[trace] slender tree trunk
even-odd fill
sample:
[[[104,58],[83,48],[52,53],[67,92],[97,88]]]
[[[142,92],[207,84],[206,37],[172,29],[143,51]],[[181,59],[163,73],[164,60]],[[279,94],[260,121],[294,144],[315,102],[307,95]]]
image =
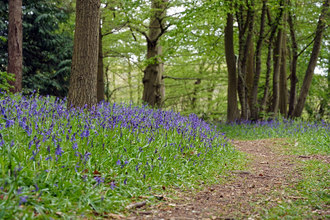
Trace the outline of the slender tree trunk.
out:
[[[249,108],[250,110],[252,106],[251,99],[252,89],[254,77],[254,43],[251,39],[249,47],[249,52],[247,62],[247,72],[246,77],[247,91],[247,95]]]
[[[116,75],[114,71],[112,75],[112,80],[113,90],[111,92],[113,98],[113,102],[116,102],[117,98],[116,93]]]
[[[279,84],[280,93],[279,106],[280,112],[286,119],[287,115],[287,108],[288,98],[287,79],[287,34],[285,30],[283,31],[282,48],[281,64],[280,75],[280,86]],[[284,28],[286,27],[287,13],[285,13],[283,19],[283,24]]]
[[[320,50],[322,41],[323,32],[326,24],[325,19],[329,14],[328,9],[329,11],[329,8],[330,0],[324,0],[323,3],[323,7],[322,12],[319,18],[319,21],[317,26],[315,38],[313,47],[309,63],[307,68],[302,86],[300,92],[297,104],[294,109],[292,116],[293,118],[300,117],[301,115],[306,102],[307,95],[308,95],[312,80],[314,73],[315,66],[316,66]]]
[[[86,104],[89,109],[97,104],[97,68],[98,64],[99,36],[100,8],[100,0],[77,0],[76,5],[76,20],[73,52],[71,72],[70,85],[68,97],[68,107],[78,107],[83,108]]]
[[[281,61],[282,49],[283,33],[283,29],[282,27],[278,29],[278,33],[275,47],[274,54],[274,63],[273,82],[273,95],[272,112],[274,113],[274,117],[276,117],[278,113],[279,102],[280,94],[280,89],[279,84],[280,78],[279,80],[280,73]],[[280,4],[281,7],[283,7],[283,1],[281,1]]]
[[[15,87],[9,90],[13,93],[21,92],[22,88],[22,77],[23,61],[22,36],[23,32],[22,25],[22,0],[9,0],[8,10],[9,8],[8,19],[9,23],[8,28],[8,65],[7,72],[15,75],[15,81],[9,81],[9,84]]]
[[[227,101],[227,120],[228,122],[236,120],[239,116],[238,108],[237,95],[237,88],[236,63],[236,59],[234,51],[233,27],[233,15],[228,13],[227,16],[227,23],[225,29],[225,49],[226,59],[228,74],[228,80]]]
[[[293,112],[294,108],[294,107],[296,103],[296,85],[298,81],[297,74],[296,75],[297,65],[298,55],[297,50],[298,46],[297,44],[294,26],[293,21],[293,17],[290,11],[289,13],[288,22],[290,29],[290,33],[292,45],[292,60],[291,64],[290,85],[289,107],[288,115],[290,118]]]
[[[132,69],[131,64],[129,58],[128,60],[128,79],[129,93],[130,101],[133,101],[133,94],[132,79]]]
[[[144,71],[144,75],[143,82],[144,86],[143,97],[143,101],[151,106],[160,108],[162,104],[163,97],[162,86],[163,81],[162,77],[163,71],[163,66],[160,59],[155,57],[161,55],[162,55],[162,48],[158,45],[159,39],[163,33],[162,29],[164,25],[162,21],[166,13],[166,8],[168,0],[152,0],[151,7],[152,16],[151,16],[149,33],[147,39],[147,59],[152,60],[152,63],[148,65]]]
[[[266,18],[267,8],[267,0],[264,0],[263,3],[262,9],[261,22],[259,36],[256,49],[256,64],[255,73],[252,90],[251,95],[251,106],[252,104],[251,111],[251,116],[254,120],[258,118],[258,106],[257,108],[258,100],[257,96],[258,94],[258,89],[261,71],[261,51],[264,38],[264,31]]]
[[[101,24],[100,23],[99,32],[99,47],[98,60],[98,64],[97,81],[97,101],[98,103],[104,100],[104,95],[105,97],[104,90],[104,68],[103,57],[102,40]]]
[[[267,9],[267,13],[269,21],[269,23],[271,26],[271,31],[269,39],[268,48],[268,52],[267,61],[266,66],[267,64],[266,81],[265,86],[264,93],[261,105],[261,111],[264,112],[265,112],[269,93],[269,86],[271,67],[271,58],[273,42],[275,35],[277,29],[281,19],[282,19],[283,9],[283,8],[280,9],[278,14],[274,22],[272,21],[270,11],[268,7]],[[281,0],[281,3],[279,4],[283,5],[283,0]]]
[[[251,1],[251,5],[248,5],[248,10],[247,15],[243,23],[243,8],[241,7],[241,11],[237,13],[237,17],[239,29],[239,47],[238,70],[238,93],[240,101],[241,107],[241,117],[244,119],[249,119],[250,114],[249,110],[248,101],[248,94],[246,82],[247,60],[249,52],[249,48],[251,40],[253,35],[254,15],[254,1]]]

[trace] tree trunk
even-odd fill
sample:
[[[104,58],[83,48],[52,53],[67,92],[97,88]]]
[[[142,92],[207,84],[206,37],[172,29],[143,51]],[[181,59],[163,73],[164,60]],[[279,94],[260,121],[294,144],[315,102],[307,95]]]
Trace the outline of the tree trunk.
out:
[[[298,46],[297,44],[294,26],[293,21],[293,17],[290,11],[289,13],[288,22],[290,29],[290,33],[292,45],[292,60],[291,65],[290,84],[290,88],[289,107],[288,115],[290,118],[292,114],[296,103],[296,85],[298,81],[297,74],[296,76],[297,65],[298,55],[297,50]]]
[[[272,108],[273,116],[277,118],[279,104],[280,92],[279,81],[281,62],[282,49],[283,31],[283,27],[281,27],[278,29],[278,33],[275,47],[274,52],[274,58],[273,87],[273,99]],[[279,5],[283,7],[283,1],[281,1]]]
[[[256,64],[255,73],[252,90],[251,95],[251,117],[256,120],[258,117],[258,106],[257,108],[258,100],[257,96],[258,94],[258,89],[260,76],[261,70],[261,51],[264,38],[265,19],[267,11],[267,0],[264,0],[263,3],[262,9],[261,22],[259,36],[256,49]]]
[[[102,40],[101,24],[100,23],[99,30],[99,47],[98,60],[98,64],[97,81],[97,101],[98,103],[104,100],[104,95],[105,97],[104,90],[104,68],[103,57]]]
[[[271,31],[269,39],[268,48],[268,52],[267,61],[266,66],[267,64],[266,81],[265,86],[264,93],[261,105],[261,111],[265,113],[269,92],[269,86],[271,67],[271,58],[273,42],[275,35],[277,29],[281,19],[282,19],[283,9],[284,8],[281,8],[274,22],[272,21],[269,8],[267,8],[267,12],[269,21],[269,23],[271,26]],[[281,0],[281,3],[279,4],[283,5],[283,0]]]
[[[133,93],[132,78],[132,69],[130,61],[130,59],[128,59],[128,79],[129,93],[130,101],[134,102],[133,101]]]
[[[88,109],[97,104],[97,79],[99,40],[100,5],[100,0],[77,0],[76,5],[76,21],[74,39],[74,44],[72,60],[70,84],[68,99],[68,107],[78,107],[82,108],[87,105]]]
[[[287,43],[286,45],[287,39],[287,34],[285,30],[283,31],[282,42],[282,53],[281,60],[280,79],[280,86],[279,84],[280,93],[279,106],[280,112],[286,119],[287,115],[287,107],[288,99],[287,80]],[[283,26],[285,29],[286,25],[287,15],[285,12],[283,19]]]
[[[22,88],[22,71],[23,67],[22,62],[23,64],[22,36],[23,32],[22,25],[22,0],[9,0],[8,11],[8,19],[9,23],[8,28],[8,65],[7,72],[15,75],[15,81],[9,81],[9,84],[15,87],[10,89],[10,92],[14,93],[21,92]]]
[[[238,70],[238,90],[239,98],[241,106],[241,118],[245,119],[249,119],[250,114],[249,110],[248,101],[248,92],[246,82],[247,60],[248,58],[250,42],[251,42],[253,34],[254,16],[254,1],[251,1],[251,4],[247,6],[248,10],[247,15],[245,19],[243,19],[243,7],[241,7],[241,11],[237,13],[237,20],[239,28],[239,47]]]
[[[323,1],[323,7],[321,15],[320,15],[315,36],[314,43],[309,63],[307,68],[302,86],[300,92],[297,104],[294,109],[292,116],[293,118],[300,117],[302,113],[311,84],[314,73],[315,66],[316,66],[321,46],[323,33],[326,24],[325,22],[325,18],[328,14],[330,0],[327,0]]]
[[[225,29],[225,49],[226,59],[228,74],[228,80],[227,101],[227,122],[234,121],[239,117],[238,107],[237,96],[237,86],[236,65],[236,59],[234,51],[233,27],[233,15],[228,13],[227,16],[227,23]]]
[[[249,109],[251,109],[251,104],[252,106],[251,99],[251,95],[253,83],[254,75],[254,43],[251,39],[249,47],[249,52],[247,62],[247,71],[246,78],[247,90],[247,94]]]
[[[150,26],[149,33],[147,37],[147,59],[153,62],[146,67],[144,71],[144,75],[143,82],[144,86],[143,97],[143,101],[148,104],[152,107],[161,107],[164,93],[162,86],[163,81],[162,77],[163,71],[163,66],[160,58],[157,58],[157,56],[162,55],[162,49],[160,45],[158,45],[159,39],[163,33],[164,25],[162,21],[166,13],[166,8],[168,0],[152,0],[151,7],[151,11],[152,15],[150,21]]]

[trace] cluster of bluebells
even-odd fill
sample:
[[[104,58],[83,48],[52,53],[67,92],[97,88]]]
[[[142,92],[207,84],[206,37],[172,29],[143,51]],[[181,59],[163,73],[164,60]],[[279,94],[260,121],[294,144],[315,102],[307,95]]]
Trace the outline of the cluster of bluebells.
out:
[[[225,131],[228,136],[234,137],[239,135],[241,139],[242,138],[251,138],[255,139],[270,138],[296,138],[306,136],[305,141],[307,145],[316,147],[315,151],[322,150],[327,153],[330,153],[330,148],[328,143],[330,142],[330,124],[323,120],[319,121],[305,121],[288,119],[282,118],[278,118],[278,119],[258,121],[243,120],[239,120],[231,123],[223,123],[218,125],[221,130]]]
[[[217,152],[224,154],[227,148],[228,139],[213,126],[208,124],[194,115],[185,117],[178,113],[171,111],[155,110],[145,106],[140,107],[126,104],[111,104],[103,101],[91,109],[84,108],[80,109],[67,108],[65,99],[63,100],[33,95],[29,97],[24,96],[4,97],[0,102],[1,119],[0,130],[0,148],[3,149],[0,157],[9,164],[17,164],[16,173],[25,172],[21,169],[33,162],[35,171],[42,171],[46,173],[47,178],[57,182],[59,177],[58,172],[63,172],[75,174],[75,180],[92,184],[92,189],[106,185],[115,191],[119,184],[126,185],[130,182],[134,182],[137,177],[144,181],[151,181],[155,170],[159,174],[172,172],[168,165],[185,162],[191,166],[204,166],[206,157],[211,157]],[[8,159],[8,154],[14,151],[20,151],[23,156]],[[21,197],[20,204],[25,203],[28,197]],[[93,176],[92,171],[98,172],[98,176]],[[34,192],[40,190],[36,184]],[[54,187],[59,187],[55,182]],[[32,181],[36,177],[31,176]]]

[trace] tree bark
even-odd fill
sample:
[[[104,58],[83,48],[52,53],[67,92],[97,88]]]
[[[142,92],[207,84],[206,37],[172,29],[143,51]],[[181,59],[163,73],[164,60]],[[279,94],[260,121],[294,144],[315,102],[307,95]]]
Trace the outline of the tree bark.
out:
[[[279,104],[280,92],[280,87],[279,87],[281,62],[282,49],[283,31],[283,27],[282,27],[278,29],[278,33],[275,47],[274,52],[274,63],[273,82],[273,101],[271,111],[273,112],[273,116],[277,118]],[[283,7],[283,1],[281,1],[280,4],[281,7]],[[283,11],[283,9],[280,10]],[[283,14],[279,15],[282,16],[282,15]]]
[[[235,121],[239,116],[237,97],[237,88],[236,63],[236,59],[234,51],[233,27],[233,15],[229,13],[227,15],[227,23],[225,29],[225,49],[226,61],[228,73],[228,79],[227,100],[227,120],[228,122]]]
[[[281,60],[280,79],[280,86],[279,84],[280,93],[279,106],[280,112],[286,119],[287,115],[287,108],[288,98],[287,79],[287,34],[285,30],[283,31],[282,40],[282,53]],[[285,13],[283,19],[283,25],[284,29],[286,27],[287,13]]]
[[[7,72],[15,75],[15,81],[9,81],[9,84],[15,87],[9,90],[13,93],[21,92],[22,88],[22,78],[23,60],[22,37],[23,33],[22,24],[22,0],[9,0],[8,9],[8,19],[9,23],[8,28],[8,65]]]
[[[256,120],[258,117],[258,108],[257,103],[258,105],[258,99],[257,97],[258,93],[258,89],[261,71],[261,51],[264,38],[264,31],[266,18],[267,8],[267,0],[264,0],[263,2],[261,20],[259,36],[256,49],[256,65],[254,78],[253,85],[251,93],[251,117]]]
[[[253,35],[254,15],[254,1],[251,1],[251,4],[247,6],[248,10],[247,15],[245,19],[243,19],[243,6],[241,6],[240,10],[237,14],[237,20],[239,28],[239,47],[238,70],[238,93],[241,106],[241,118],[245,119],[249,119],[250,113],[249,115],[248,96],[246,81],[247,61],[249,52],[249,48],[251,40]],[[245,22],[242,21],[245,20]]]
[[[76,22],[74,40],[74,44],[72,61],[71,72],[70,85],[68,97],[68,108],[72,107],[76,108],[77,107],[81,108],[86,107],[90,108],[97,104],[97,71],[98,67],[99,37],[100,7],[100,0],[77,0],[76,5]]]
[[[101,23],[100,22],[99,29],[99,45],[98,62],[97,80],[97,101],[98,103],[104,100],[105,95],[104,90],[104,69],[103,56],[102,39]]]
[[[249,52],[247,62],[247,72],[246,76],[247,92],[247,96],[249,108],[250,110],[252,106],[251,99],[251,95],[253,83],[254,75],[254,43],[252,39],[250,42],[249,48]]]
[[[292,60],[291,64],[290,85],[289,107],[288,115],[289,117],[292,115],[296,101],[296,85],[298,81],[297,75],[296,74],[297,66],[298,54],[297,49],[298,47],[295,32],[293,21],[293,17],[290,11],[289,13],[288,22],[290,29],[290,33],[292,45]]]
[[[283,9],[284,8],[281,8],[274,22],[272,21],[269,8],[267,8],[267,12],[269,21],[269,23],[271,26],[271,31],[268,44],[268,52],[267,61],[266,66],[267,64],[266,81],[264,91],[264,93],[261,105],[261,111],[264,112],[265,112],[266,107],[269,93],[269,86],[271,67],[271,58],[273,42],[275,35],[277,29],[281,19],[282,19]],[[281,1],[281,5],[283,5],[283,0]]]
[[[315,38],[313,47],[309,63],[307,68],[302,86],[300,92],[297,104],[294,109],[292,116],[294,118],[300,117],[304,108],[306,101],[307,95],[308,95],[312,80],[314,74],[314,70],[317,63],[318,58],[321,46],[323,33],[326,24],[325,21],[325,17],[328,16],[329,12],[328,13],[329,8],[330,0],[324,0],[322,8],[323,7],[318,23],[315,35]]]
[[[158,56],[162,55],[162,49],[160,45],[158,45],[159,39],[164,33],[164,28],[163,19],[166,13],[166,9],[168,0],[152,0],[151,5],[151,14],[149,33],[147,37],[147,59],[152,62],[148,65],[144,71],[143,83],[144,85],[143,97],[143,101],[148,104],[152,107],[157,107],[161,109],[164,92],[164,88],[162,76],[163,72],[163,66],[161,60]]]

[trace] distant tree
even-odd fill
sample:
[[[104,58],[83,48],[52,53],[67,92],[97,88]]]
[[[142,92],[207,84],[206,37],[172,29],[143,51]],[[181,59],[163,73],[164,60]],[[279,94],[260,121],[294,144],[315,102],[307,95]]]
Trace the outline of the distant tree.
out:
[[[9,83],[15,87],[9,90],[14,93],[21,92],[22,88],[22,65],[23,61],[22,36],[22,0],[9,0],[8,21],[9,21],[8,30],[8,65],[7,69],[8,73],[11,73],[15,75],[15,81],[9,81]]]
[[[100,22],[99,35],[99,45],[98,62],[97,81],[97,102],[101,102],[105,97],[104,77],[104,69],[103,56],[102,37],[102,33],[101,24]]]
[[[70,85],[67,103],[68,107],[84,107],[86,104],[89,109],[97,104],[97,77],[99,49],[99,38],[100,6],[100,0],[77,0],[76,5],[76,22],[74,40],[74,46],[73,51],[71,72]]]
[[[163,65],[161,60],[159,56],[163,55],[162,54],[162,47],[159,43],[159,39],[164,33],[167,28],[165,27],[163,19],[164,19],[168,5],[168,0],[152,0],[151,5],[151,16],[150,21],[149,34],[145,35],[147,40],[147,58],[150,62],[144,71],[144,75],[143,82],[144,86],[143,97],[143,101],[147,103],[153,107],[161,107],[164,97],[164,86],[162,77],[163,73]]]
[[[227,23],[225,29],[225,49],[227,66],[228,74],[227,107],[227,122],[234,121],[238,118],[239,118],[238,106],[237,97],[237,86],[236,65],[236,59],[234,51],[233,25],[233,16],[230,12],[227,15]]]
[[[300,92],[299,96],[298,101],[292,113],[291,117],[295,118],[297,117],[301,117],[302,112],[305,106],[306,100],[312,81],[319,54],[321,47],[322,40],[323,34],[326,24],[325,19],[329,17],[329,10],[330,0],[324,0],[323,3],[321,15],[320,15],[317,27],[316,29],[314,41],[313,48],[305,75],[303,83]]]
[[[59,1],[55,0],[23,0],[23,68],[22,93],[29,93],[36,90],[43,95],[51,95],[61,97],[67,96],[69,82],[71,62],[73,42],[71,35],[67,32],[59,29],[62,24],[67,22],[72,10],[60,5]],[[4,72],[7,71],[8,62],[8,54],[7,52],[9,39],[8,38],[8,0],[0,1],[0,71]]]

